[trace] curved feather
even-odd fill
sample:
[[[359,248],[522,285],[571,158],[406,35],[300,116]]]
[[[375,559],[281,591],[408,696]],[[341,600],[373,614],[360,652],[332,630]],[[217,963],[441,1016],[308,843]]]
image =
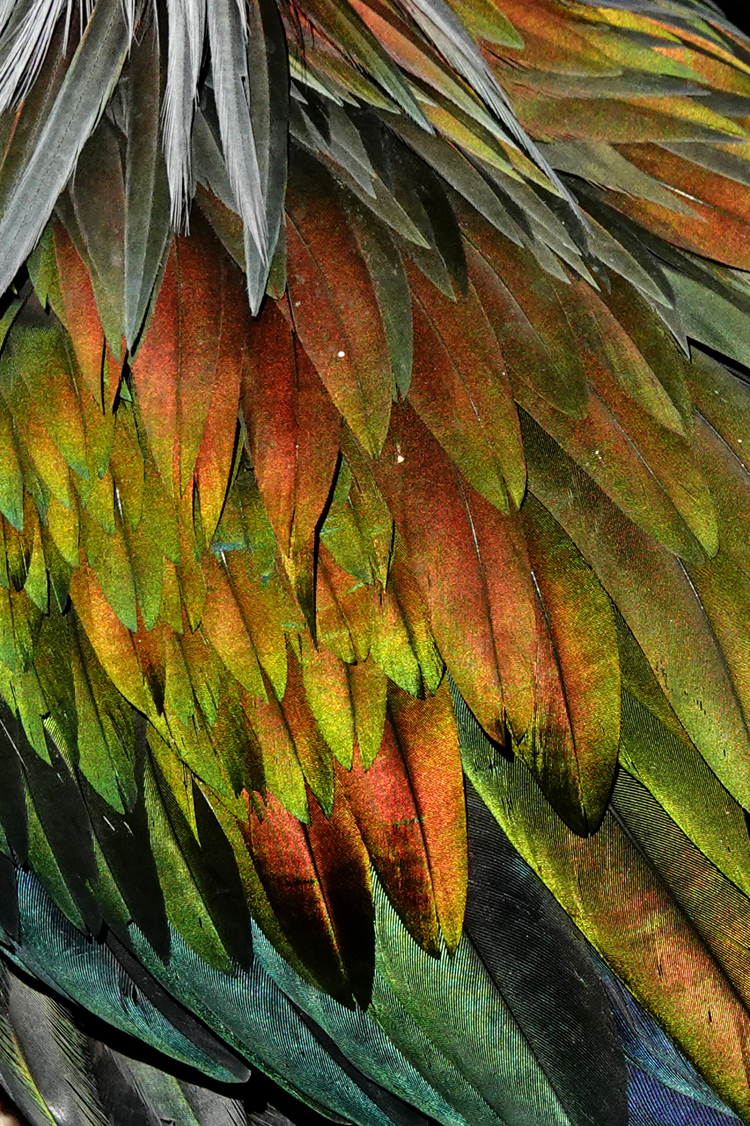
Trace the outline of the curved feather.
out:
[[[62,189],[74,168],[82,147],[92,131],[119,76],[129,44],[129,35],[120,3],[98,3],[60,88],[53,106],[49,109],[34,149],[6,204],[0,224],[6,258],[0,262],[0,285],[5,289],[21,263],[33,248]]]
[[[0,913],[16,943],[22,926],[7,865],[26,863],[67,920],[39,906],[38,976],[73,981],[76,960],[95,978],[102,941],[125,975],[199,1052],[221,1056],[165,998],[171,993],[222,1040],[316,1108],[363,1123],[565,1122],[643,1121],[722,1113],[649,1028],[626,1019],[605,973],[512,849],[523,854],[605,957],[739,1113],[747,1118],[744,810],[747,800],[746,538],[748,410],[741,375],[686,341],[747,360],[746,201],[748,42],[707,4],[469,3],[380,3],[218,4],[189,3],[147,12],[100,1],[66,46],[64,23],[38,45],[39,82],[15,73],[25,104],[0,120],[0,224],[17,271],[54,205],[58,216],[6,296],[1,321],[0,694],[7,703],[0,841]],[[95,1059],[76,1032],[90,1091],[109,1076],[103,1115],[116,1115],[116,1092],[142,1121],[161,1113],[200,1123],[200,1107],[187,1090],[105,1053]],[[170,241],[158,123],[166,89],[172,197],[192,202],[191,146],[199,184],[192,233]],[[469,847],[488,849],[467,890],[461,758],[513,844],[470,802]],[[22,0],[0,30],[0,60],[37,0]],[[494,744],[487,743],[442,679],[445,667]],[[503,914],[489,888],[493,861],[502,869]],[[606,1006],[619,1011],[627,1075]],[[132,1021],[145,1039],[174,1034]],[[104,45],[98,73],[89,56],[97,35]],[[119,993],[95,1002],[114,1019]]]

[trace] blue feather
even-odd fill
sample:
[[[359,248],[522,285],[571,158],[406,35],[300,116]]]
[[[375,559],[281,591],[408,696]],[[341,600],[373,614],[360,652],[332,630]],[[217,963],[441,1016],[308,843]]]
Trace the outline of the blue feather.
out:
[[[727,1108],[720,1110],[703,1104],[661,1083],[653,1076],[630,1066],[628,1088],[629,1126],[733,1126],[741,1121]]]

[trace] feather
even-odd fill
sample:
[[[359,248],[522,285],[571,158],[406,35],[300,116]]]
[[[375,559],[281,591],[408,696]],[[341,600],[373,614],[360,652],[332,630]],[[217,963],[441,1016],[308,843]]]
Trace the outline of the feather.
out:
[[[128,46],[127,29],[120,0],[106,0],[97,4],[53,104],[49,109],[34,148],[6,203],[0,223],[0,238],[5,249],[0,258],[0,287],[6,289],[21,263],[34,247],[61,191],[71,174],[84,144],[93,130],[123,66]]]
[[[702,0],[584,2],[486,0],[298,0],[170,0],[154,8],[113,0],[68,7],[53,0],[0,1],[0,297],[0,916],[4,990],[0,1007],[0,1079],[37,1123],[288,1122],[321,1114],[367,1126],[527,1126],[748,1121],[747,829],[750,412],[746,396],[749,40]],[[219,1094],[210,1081],[243,1081],[251,1065],[287,1090],[262,1111],[264,1084]]]
[[[588,397],[584,365],[567,312],[567,285],[561,285],[538,269],[531,256],[523,250],[516,251],[507,241],[498,242],[488,226],[476,217],[466,215],[467,238],[484,260],[476,259],[472,262],[473,274],[504,353],[511,372],[515,369],[523,382],[530,382],[557,409],[573,417],[581,417],[585,412]],[[559,315],[549,315],[552,308],[560,309]]]
[[[573,843],[575,838],[554,822],[530,784],[525,768],[520,764],[507,764],[495,753],[465,709],[458,714],[464,763],[469,775],[518,850],[547,883],[579,927],[640,1000],[658,1013],[671,1035],[705,1075],[718,1078],[725,1101],[745,1115],[744,1065],[739,1062],[743,1051],[745,1011],[722,966],[694,929],[689,916],[668,892],[644,857],[637,859],[637,848],[611,814],[598,834],[588,842]],[[603,885],[590,879],[590,848],[603,851],[608,877]],[[640,918],[648,914],[648,928],[627,926],[628,894],[637,898]],[[503,810],[516,810],[512,823]],[[703,1016],[695,1021],[696,1006],[700,1006]],[[717,1050],[725,1061],[717,1068]]]
[[[255,927],[253,938],[254,949],[265,951],[263,965],[257,957],[250,970],[229,978],[204,966],[177,936],[173,936],[173,955],[168,967],[156,960],[152,967],[173,993],[192,1009],[198,1009],[207,1024],[217,1026],[245,1057],[261,1066],[280,1086],[294,1094],[304,1104],[301,1113],[309,1113],[308,1107],[335,1120],[364,1120],[366,1126],[387,1126],[389,1120],[356,1081],[356,1072],[347,1074],[325,1049],[265,967],[273,951],[261,931]],[[136,941],[140,959],[151,962],[151,955],[144,943]],[[352,1010],[332,1003],[347,1020]],[[282,961],[282,973],[292,972]]]
[[[317,804],[309,803],[309,820],[307,826],[301,825],[270,797],[261,816],[250,815],[250,836],[254,858],[271,903],[293,947],[303,941],[306,949],[306,959],[326,991],[345,1004],[351,1004],[352,996],[366,1007],[370,986],[368,979],[371,958],[367,957],[372,943],[372,910],[368,880],[365,875],[366,852],[351,813],[340,799],[326,819]],[[309,921],[311,926],[302,939],[294,923],[301,912]]]
[[[570,194],[528,137],[518,122],[507,98],[475,42],[444,0],[401,0],[404,8],[451,65],[479,95],[507,131],[511,139],[531,156],[556,190],[571,204],[575,215],[576,207]]]
[[[124,333],[128,347],[132,349],[140,333],[165,250],[168,236],[168,221],[166,168],[159,144],[159,98],[162,82],[160,70],[160,43],[158,21],[152,17],[138,44],[131,49],[128,72],[127,133],[128,142],[124,163],[126,213],[124,239]]]
[[[42,248],[47,241],[50,260],[48,267],[50,274],[48,295],[50,302],[71,336],[78,366],[86,389],[97,404],[102,404],[103,389],[104,333],[97,308],[93,284],[84,262],[62,225],[58,224],[53,227],[52,239],[43,239]]]
[[[653,1091],[656,1084],[650,1085],[656,1102],[665,1087],[728,1116],[728,1109],[719,1102],[707,1084],[675,1047],[653,1018],[640,1007],[632,995],[606,967],[604,963],[592,952],[593,958],[609,1000],[618,1035],[623,1047],[628,1064],[628,1095],[632,1114],[634,1071],[657,1081],[662,1090]]]
[[[40,974],[64,1000],[85,1003],[97,1016],[179,1060],[223,1080],[243,1077],[245,1073],[239,1061],[227,1053],[203,1031],[202,1038],[194,1021],[140,972],[133,980],[108,946],[86,940],[65,920],[61,918],[36,881],[23,875],[18,878],[18,897],[21,926],[20,941],[13,945],[10,955],[15,964],[34,974]]]
[[[531,445],[526,445],[530,468],[530,487],[578,543],[633,631],[685,729],[731,790],[743,786],[742,772],[726,769],[715,753],[715,744],[706,738],[704,705],[699,704],[707,676],[716,676],[716,697],[725,699],[721,713],[712,724],[731,724],[734,734],[727,729],[726,739],[735,743],[740,762],[747,737],[744,715],[719,645],[714,639],[703,608],[691,582],[679,563],[640,537],[636,530],[606,506],[600,509],[605,520],[613,519],[619,531],[610,536],[604,534],[605,522],[599,522],[596,538],[579,537],[580,526],[571,521],[574,506],[558,505],[562,494],[546,487],[553,479],[552,461],[540,460],[532,466]],[[645,601],[639,601],[638,615],[632,615],[634,587],[630,587],[634,564],[645,567],[643,585],[639,587],[639,598],[658,597],[660,589],[673,608],[674,616],[670,623],[671,639],[676,639],[676,631],[685,630],[684,641],[678,652],[671,648],[664,635],[658,640],[657,614],[644,615]],[[587,499],[582,504],[597,505],[601,495],[585,482],[572,467],[565,483],[568,490],[574,481],[579,481]],[[614,561],[619,551],[627,552],[630,571],[625,585],[620,584],[619,577],[625,574]],[[697,636],[706,637],[700,644],[700,670],[685,659],[685,654],[694,650]],[[678,694],[675,686],[682,681],[685,689]]]
[[[217,560],[210,560],[206,567],[207,606],[201,618],[201,632],[229,670],[249,693],[262,699],[266,699],[266,692],[256,651],[224,567]]]
[[[12,10],[3,16],[3,39],[0,43],[0,112],[4,111],[16,100],[21,101],[33,82],[50,45],[59,17],[66,8],[69,21],[71,5],[65,0],[36,0],[23,5],[13,4]]]
[[[288,317],[334,403],[362,445],[372,454],[379,452],[385,439],[392,400],[392,380],[387,343],[372,281],[338,200],[329,194],[327,215],[310,205],[318,192],[314,181],[304,175],[304,164],[298,174],[299,193],[287,197],[287,249],[289,280]]]
[[[411,1104],[409,1111],[413,1116],[415,1105],[428,1117],[446,1121],[452,1126],[463,1126],[464,1120],[437,1092],[429,1079],[421,1075],[385,1034],[371,1014],[358,1010],[345,1008],[298,977],[263,935],[259,935],[255,947],[265,971],[296,1008],[308,1015],[307,1028],[314,1022],[319,1039],[325,1043],[327,1037],[332,1038],[327,1046],[330,1053],[332,1047],[357,1075],[361,1084],[364,1075],[381,1087],[381,1097],[387,1090]],[[394,1114],[389,1105],[386,1109]]]
[[[440,296],[413,271],[409,274],[414,295],[415,367],[409,393],[409,402],[474,487],[493,505],[507,512],[511,504],[518,507],[525,491],[526,477],[517,415],[511,396],[503,359],[494,336],[474,292],[470,290],[465,299],[454,305]],[[462,346],[467,328],[471,335],[471,352],[464,353]]]
[[[171,219],[178,228],[186,219],[187,204],[192,196],[190,157],[190,138],[199,71],[202,64],[206,17],[205,0],[168,0],[167,10],[169,31],[167,79],[163,105],[164,150],[171,197]]]
[[[503,994],[515,1018],[533,1044],[536,1055],[573,1121],[626,1121],[626,1069],[605,987],[599,979],[598,965],[577,930],[532,870],[524,864],[471,786],[467,791],[469,851],[469,891],[466,930],[483,962]],[[571,1021],[571,1028],[565,1032],[560,1023]]]
[[[308,7],[312,23],[321,26],[330,39],[339,46],[343,55],[359,61],[363,70],[373,78],[412,120],[430,132],[430,127],[411,89],[376,37],[372,34],[355,11],[337,6],[329,0],[317,0]]]
[[[65,1009],[52,999],[36,991],[5,971],[3,986],[3,1020],[7,1049],[3,1054],[15,1073],[21,1072],[23,1086],[20,1091],[28,1108],[33,1111],[40,1102],[47,1112],[41,1120],[52,1121],[79,1120],[94,1126],[106,1126],[106,1119],[92,1078],[85,1039],[73,1022]],[[23,1062],[19,1069],[17,1061],[19,1054]]]
[[[76,225],[89,262],[89,272],[97,281],[98,305],[107,309],[100,315],[108,328],[107,335],[113,349],[117,352],[125,327],[124,293],[125,287],[122,248],[125,238],[125,185],[120,151],[114,131],[105,117],[99,124],[83,148],[68,190]],[[106,206],[99,207],[87,191],[81,191],[81,184],[87,184],[91,179],[99,183],[107,198]]]
[[[287,137],[289,106],[289,78],[285,63],[286,47],[280,15],[271,0],[257,0],[247,8],[248,29],[247,40],[248,72],[252,77],[250,108],[265,208],[265,219],[268,241],[267,255],[269,271],[273,269],[273,258],[283,232],[283,210],[287,172]],[[261,252],[257,257],[254,275],[250,264],[246,270],[250,305],[253,312],[258,313],[267,279],[266,263]],[[245,239],[245,255],[250,247]]]
[[[725,1126],[734,1119],[721,1111],[709,1109],[681,1096],[674,1092],[656,1084],[647,1076],[634,1069],[630,1069],[629,1101],[630,1121],[636,1126],[650,1126],[654,1123],[670,1126],[692,1121],[697,1126]]]
[[[247,19],[243,8],[233,0],[220,0],[208,6],[208,28],[211,50],[212,72],[221,137],[229,180],[246,232],[245,259],[249,262],[253,245],[264,266],[270,260],[264,195],[254,130],[248,101],[254,76],[248,74],[245,48],[248,34]]]
[[[440,447],[407,406],[395,418],[384,459],[387,467],[378,477],[407,547],[421,592],[430,613],[432,630],[448,667],[492,736],[503,739],[506,720],[520,739],[529,724],[533,708],[533,591],[513,534],[513,516],[505,517],[460,479]],[[512,663],[505,659],[511,649],[515,655]]]
[[[598,826],[606,808],[615,775],[620,734],[620,687],[615,618],[606,595],[549,514],[530,497],[523,508],[532,579],[538,602],[537,696],[534,718],[527,734],[517,745],[518,754],[533,768],[543,792],[562,818],[574,830],[585,835]]]
[[[266,509],[283,553],[295,557],[301,551],[312,552],[312,539],[328,497],[338,456],[339,417],[317,373],[279,312],[270,305],[253,325],[243,376],[243,407],[248,439],[248,447]]]

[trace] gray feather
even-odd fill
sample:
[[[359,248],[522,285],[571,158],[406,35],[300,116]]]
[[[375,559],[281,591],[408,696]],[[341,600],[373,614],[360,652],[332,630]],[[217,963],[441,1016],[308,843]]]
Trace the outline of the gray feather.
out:
[[[205,0],[167,0],[169,40],[166,89],[163,107],[163,142],[170,190],[172,222],[177,229],[185,223],[193,193],[190,142],[197,92],[198,79],[203,52],[206,10]]]
[[[577,202],[520,124],[505,93],[484,58],[477,43],[444,0],[401,0],[401,5],[443,57],[466,81],[496,117],[507,133],[509,141],[528,155],[559,193],[571,206],[575,214],[580,216]]]
[[[213,83],[223,151],[230,184],[245,228],[245,258],[250,262],[254,250],[265,264],[268,260],[268,235],[264,195],[248,96],[250,77],[248,73],[246,47],[248,30],[246,13],[235,0],[212,0],[208,10],[208,22],[211,51]]]
[[[0,291],[7,289],[17,271],[33,249],[63,188],[73,172],[80,152],[95,126],[121,72],[129,46],[129,37],[121,0],[98,0],[58,95],[41,131],[38,142],[6,203],[0,222]]]
[[[4,112],[10,105],[24,97],[32,83],[46,54],[58,19],[67,6],[67,15],[70,20],[70,0],[25,0],[21,3],[12,4],[12,0],[5,0],[0,16],[6,25],[0,44],[0,113]]]

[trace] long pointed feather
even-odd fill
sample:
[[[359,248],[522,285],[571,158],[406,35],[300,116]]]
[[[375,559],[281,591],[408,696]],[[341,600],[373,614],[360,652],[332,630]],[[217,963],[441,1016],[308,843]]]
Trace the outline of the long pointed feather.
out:
[[[7,288],[20,265],[32,250],[63,187],[69,178],[84,144],[94,127],[122,69],[129,44],[129,37],[120,0],[99,0],[89,22],[32,154],[5,207],[0,222],[0,291]]]
[[[269,252],[268,233],[264,192],[248,98],[252,97],[253,76],[248,73],[248,62],[245,48],[248,32],[245,11],[237,0],[213,0],[208,6],[208,26],[211,49],[212,71],[223,151],[230,182],[245,228],[246,258],[248,262],[253,247],[264,264],[268,262]]]
[[[202,63],[206,16],[206,0],[166,0],[169,30],[167,82],[163,105],[163,141],[171,199],[171,215],[174,226],[179,228],[186,222],[193,193],[190,143],[199,71]]]

